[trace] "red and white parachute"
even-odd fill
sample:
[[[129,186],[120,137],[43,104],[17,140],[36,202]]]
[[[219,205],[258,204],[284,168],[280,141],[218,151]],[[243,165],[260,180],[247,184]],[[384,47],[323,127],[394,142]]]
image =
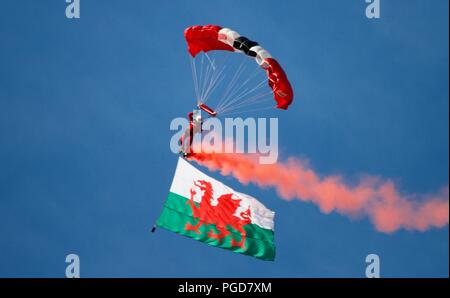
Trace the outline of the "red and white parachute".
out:
[[[221,111],[209,108],[204,102],[218,83],[223,70],[218,71],[214,61],[208,56],[207,52],[212,51],[225,51],[238,52],[254,58],[259,66],[266,72],[267,76],[265,80],[271,89],[270,92],[271,97],[276,101],[276,108],[286,110],[293,101],[293,91],[290,83],[284,71],[278,62],[271,56],[269,52],[262,47],[256,42],[251,40],[228,28],[224,28],[214,25],[208,25],[204,26],[192,26],[187,28],[184,33],[190,55],[194,58],[200,53],[205,53],[208,64],[198,78],[194,60],[193,76],[197,94],[197,105],[212,116]],[[222,104],[222,108],[231,106],[232,104],[237,105],[237,108],[244,107],[254,103],[258,103],[259,99],[262,95],[255,94],[243,100],[244,96],[250,94],[262,85],[251,88],[245,88],[250,78],[242,78],[243,81],[234,95],[229,95],[228,103]],[[239,74],[234,75],[231,83],[237,85],[236,81],[239,81]],[[205,90],[199,91],[203,85]],[[198,82],[199,79],[204,82]]]

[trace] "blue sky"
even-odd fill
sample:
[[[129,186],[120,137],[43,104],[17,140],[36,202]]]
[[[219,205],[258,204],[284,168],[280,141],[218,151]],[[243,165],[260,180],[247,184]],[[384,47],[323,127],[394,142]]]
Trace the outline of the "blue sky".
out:
[[[149,231],[160,212],[171,182],[177,158],[169,149],[169,123],[174,117],[183,116],[193,107],[193,86],[183,30],[190,25],[211,23],[229,27],[260,42],[283,64],[296,94],[292,108],[279,119],[281,159],[293,156],[308,158],[313,168],[323,175],[338,173],[352,179],[363,173],[393,178],[405,193],[429,193],[448,184],[449,120],[448,0],[427,1],[413,0],[381,1],[381,20],[369,20],[364,16],[365,1],[224,1],[81,1],[81,20],[65,19],[65,1],[6,1],[1,2],[0,20],[0,277],[64,277],[66,254],[77,253],[81,260],[81,275],[87,277],[364,277],[366,254],[377,253],[381,259],[381,275],[387,277],[448,277],[449,251],[448,227],[422,232],[400,231],[390,235],[377,232],[366,219],[351,220],[338,214],[323,215],[314,204],[281,201],[274,190],[241,185],[233,179],[211,174],[238,190],[255,196],[277,213],[276,226],[277,260],[266,262],[214,248],[161,229],[152,235]]]

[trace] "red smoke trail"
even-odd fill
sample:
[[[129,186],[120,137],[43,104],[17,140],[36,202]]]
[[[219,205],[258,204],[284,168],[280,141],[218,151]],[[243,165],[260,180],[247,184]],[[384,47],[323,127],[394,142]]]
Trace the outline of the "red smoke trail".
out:
[[[344,183],[342,177],[337,175],[325,177],[319,177],[306,163],[294,158],[290,158],[287,162],[267,165],[261,165],[255,156],[239,154],[214,154],[196,153],[191,155],[191,159],[213,171],[220,171],[222,175],[232,175],[244,184],[253,183],[260,187],[274,187],[282,198],[289,200],[295,199],[316,203],[324,213],[336,211],[342,214],[353,216],[364,215],[368,216],[378,230],[386,233],[390,233],[402,228],[409,230],[416,230],[423,231],[435,227],[439,228],[447,225],[449,221],[449,189],[447,185],[438,194],[421,196],[419,201],[416,196],[408,196],[400,194],[398,189],[394,182],[374,177],[362,178],[356,186],[350,186]]]

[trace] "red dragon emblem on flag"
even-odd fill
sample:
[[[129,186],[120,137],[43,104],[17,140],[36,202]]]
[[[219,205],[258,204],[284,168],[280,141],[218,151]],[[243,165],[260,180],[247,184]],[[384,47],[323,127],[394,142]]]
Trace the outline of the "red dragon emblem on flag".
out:
[[[230,234],[233,237],[231,243],[234,246],[245,248],[246,232],[243,225],[251,223],[251,215],[250,206],[244,211],[238,210],[241,205],[241,199],[233,198],[233,194],[225,194],[214,199],[214,191],[210,182],[203,180],[194,181],[194,187],[190,189],[190,198],[187,202],[190,206],[193,214],[193,218],[196,220],[196,224],[187,223],[184,230],[193,231],[200,235],[199,228],[203,225],[207,226],[213,224],[218,229],[218,234],[210,227],[207,233],[207,237],[221,241]],[[240,241],[236,241],[232,234],[228,228],[231,228],[239,232],[241,237]],[[194,200],[195,195],[200,195],[199,191],[202,191],[201,199],[197,206]]]

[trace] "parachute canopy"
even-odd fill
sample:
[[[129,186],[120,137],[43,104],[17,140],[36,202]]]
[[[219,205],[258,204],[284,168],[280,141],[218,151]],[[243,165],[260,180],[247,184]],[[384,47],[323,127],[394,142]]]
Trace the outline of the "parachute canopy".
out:
[[[236,52],[240,52],[255,59],[259,66],[266,71],[268,79],[268,83],[273,92],[274,98],[277,103],[277,108],[286,110],[293,100],[293,91],[289,81],[284,71],[278,62],[271,56],[269,52],[262,47],[256,42],[249,39],[230,29],[214,25],[206,25],[204,26],[192,26],[187,28],[184,33],[188,46],[188,50],[192,57],[196,57],[201,52],[207,52],[217,50]]]

